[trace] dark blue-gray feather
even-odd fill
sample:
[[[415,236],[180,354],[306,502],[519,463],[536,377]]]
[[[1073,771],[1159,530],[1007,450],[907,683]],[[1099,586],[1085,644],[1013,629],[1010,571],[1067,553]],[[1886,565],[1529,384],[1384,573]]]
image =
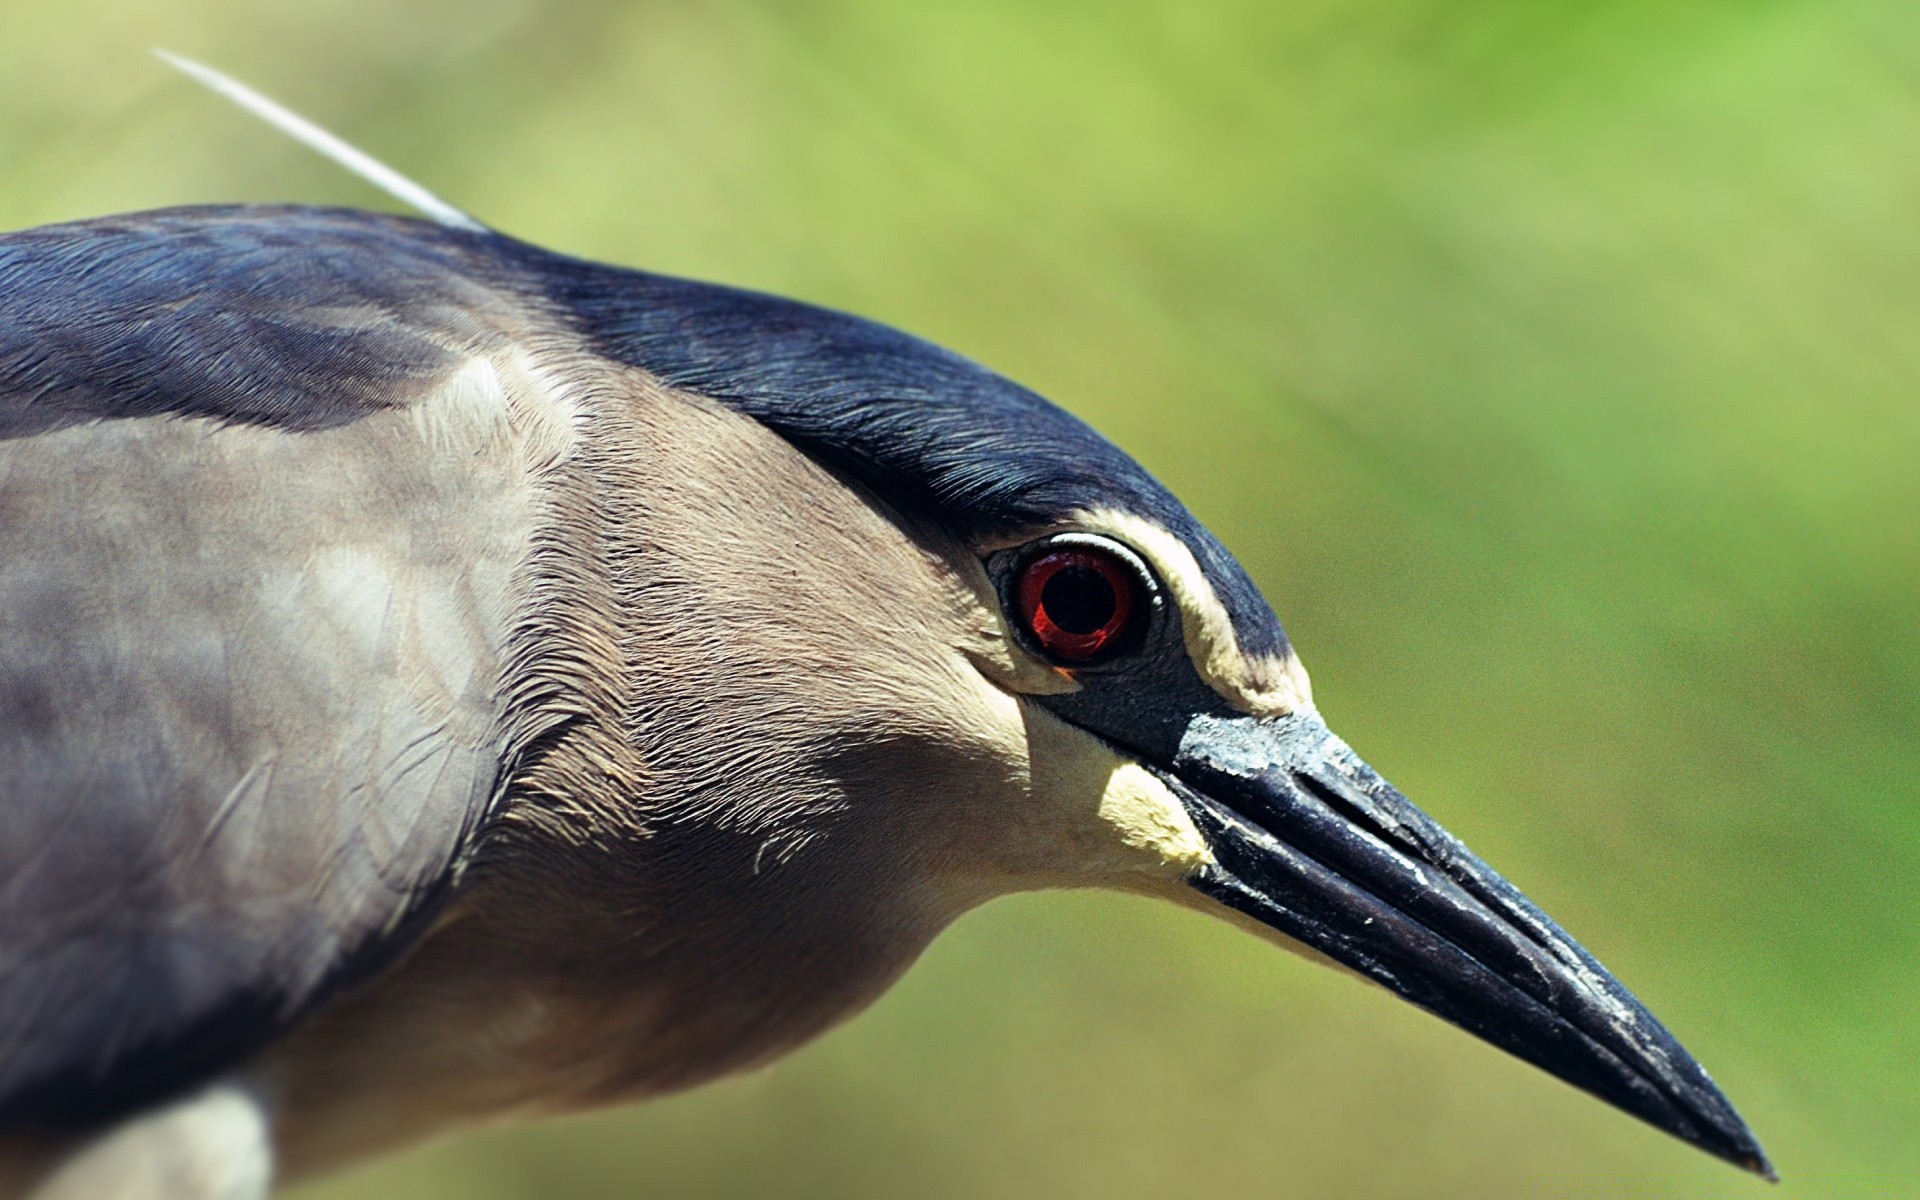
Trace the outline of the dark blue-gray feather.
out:
[[[472,279],[448,248],[410,225],[350,213],[222,208],[136,214],[22,231],[0,237],[0,437],[19,436],[78,421],[170,414],[307,429],[331,427],[408,402],[487,336],[500,299]]]

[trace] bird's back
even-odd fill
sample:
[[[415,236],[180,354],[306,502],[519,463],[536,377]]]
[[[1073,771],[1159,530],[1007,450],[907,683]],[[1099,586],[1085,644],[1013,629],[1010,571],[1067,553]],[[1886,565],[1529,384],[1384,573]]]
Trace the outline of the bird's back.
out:
[[[498,691],[515,619],[515,575],[528,559],[541,469],[552,453],[552,403],[512,351],[511,306],[371,218],[335,222],[331,232],[246,214],[162,214],[33,231],[0,239],[0,1125],[90,1122],[218,1070],[300,1016],[336,987],[389,959],[434,912],[500,789],[510,737]]]

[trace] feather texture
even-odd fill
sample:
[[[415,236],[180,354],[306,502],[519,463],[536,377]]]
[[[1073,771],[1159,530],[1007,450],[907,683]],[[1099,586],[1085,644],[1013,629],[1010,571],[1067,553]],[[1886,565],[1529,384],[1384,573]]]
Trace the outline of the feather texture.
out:
[[[0,943],[0,1123],[84,1121],[171,1091],[231,1062],[405,945],[445,895],[503,783],[509,731],[501,693],[515,574],[530,556],[539,450],[524,410],[539,390],[513,371],[510,343],[485,325],[509,319],[502,301],[454,274],[431,276],[393,259],[384,290],[336,271],[325,248],[267,226],[238,241],[216,220],[111,223],[0,240]]]

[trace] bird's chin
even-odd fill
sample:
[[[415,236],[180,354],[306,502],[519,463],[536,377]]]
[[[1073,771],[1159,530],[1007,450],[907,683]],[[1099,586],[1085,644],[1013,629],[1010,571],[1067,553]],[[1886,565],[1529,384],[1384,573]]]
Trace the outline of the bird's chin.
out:
[[[1702,1149],[1771,1178],[1770,1167],[1753,1136],[1701,1067],[1624,987],[1529,900],[1367,766],[1308,709],[1277,719],[1195,717],[1162,779],[1186,807],[1214,859],[1190,873],[1187,884],[1216,903],[1391,990],[1411,1002]]]

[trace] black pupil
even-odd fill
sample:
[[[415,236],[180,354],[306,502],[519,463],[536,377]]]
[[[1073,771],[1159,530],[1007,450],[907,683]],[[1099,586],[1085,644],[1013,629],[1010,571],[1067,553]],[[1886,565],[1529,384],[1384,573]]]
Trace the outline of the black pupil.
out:
[[[1115,614],[1117,601],[1112,585],[1102,573],[1089,567],[1069,565],[1054,572],[1044,584],[1041,597],[1042,606],[1055,625],[1069,633],[1079,635],[1089,634],[1105,627]]]

